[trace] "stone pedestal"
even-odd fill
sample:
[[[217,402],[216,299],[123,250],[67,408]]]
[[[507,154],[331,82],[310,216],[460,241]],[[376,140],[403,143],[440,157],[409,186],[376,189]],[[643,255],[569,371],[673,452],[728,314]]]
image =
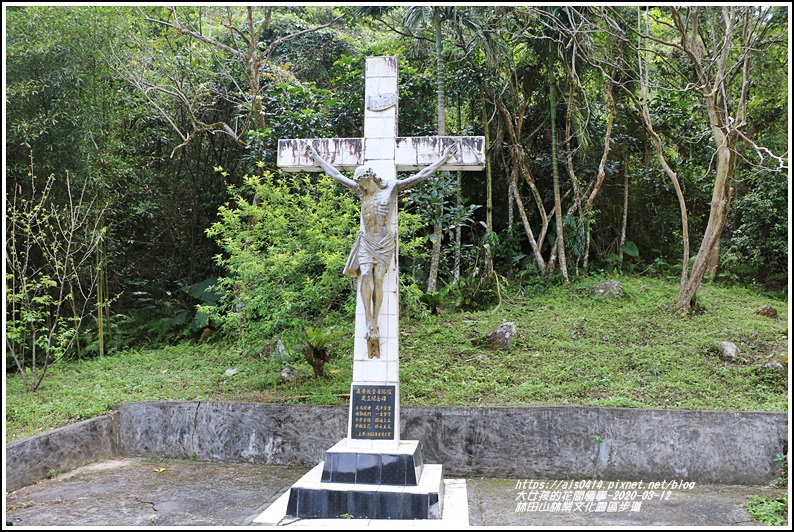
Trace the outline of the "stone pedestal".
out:
[[[309,472],[291,487],[287,509],[287,516],[306,518],[336,518],[347,516],[363,519],[441,519],[444,496],[444,484],[441,465],[424,465],[418,441],[401,441],[395,450],[384,451],[375,449],[361,450],[348,439],[344,439],[326,452],[325,460]]]

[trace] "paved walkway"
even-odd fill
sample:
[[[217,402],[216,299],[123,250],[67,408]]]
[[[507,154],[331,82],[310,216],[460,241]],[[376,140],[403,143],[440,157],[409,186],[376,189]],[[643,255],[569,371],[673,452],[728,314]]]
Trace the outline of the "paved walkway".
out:
[[[280,526],[349,529],[364,527],[398,529],[406,527],[452,529],[469,526],[474,527],[566,526],[570,527],[619,526],[679,527],[684,526],[744,527],[757,525],[742,505],[752,495],[776,495],[783,491],[764,486],[667,485],[650,490],[648,485],[586,485],[587,479],[579,481],[533,481],[525,479],[447,479],[443,520],[404,522],[372,520],[297,520],[283,517],[287,491],[309,468],[146,458],[121,458],[92,464],[6,494],[5,514],[6,526],[41,527],[117,526],[122,527],[195,525],[202,526],[264,526],[268,523]]]

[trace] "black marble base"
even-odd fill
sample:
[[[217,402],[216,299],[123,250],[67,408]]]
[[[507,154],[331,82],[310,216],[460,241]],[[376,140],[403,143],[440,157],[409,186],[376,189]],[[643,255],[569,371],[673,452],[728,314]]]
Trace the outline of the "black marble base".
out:
[[[420,447],[417,445],[402,452],[397,451],[361,452],[346,450],[336,450],[338,445],[326,452],[322,477],[322,482],[403,486],[416,486],[420,479],[423,466],[423,461]]]
[[[444,484],[440,465],[426,465],[420,485],[411,487],[360,484],[356,485],[320,482],[320,465],[319,465],[291,487],[286,515],[303,518],[333,518],[352,517],[360,519],[441,519],[444,491]]]
[[[444,484],[441,465],[436,464],[424,465],[419,441],[399,441],[397,445],[380,449],[366,448],[356,441],[344,439],[327,451],[324,460],[291,487],[286,515],[304,518],[338,518],[343,516],[364,519],[440,519],[443,503]]]
[[[444,494],[434,493],[414,493],[377,491],[322,490],[292,487],[287,510],[287,515],[304,518],[335,518],[351,516],[361,519],[429,519],[441,517],[431,513],[438,512],[439,498]]]

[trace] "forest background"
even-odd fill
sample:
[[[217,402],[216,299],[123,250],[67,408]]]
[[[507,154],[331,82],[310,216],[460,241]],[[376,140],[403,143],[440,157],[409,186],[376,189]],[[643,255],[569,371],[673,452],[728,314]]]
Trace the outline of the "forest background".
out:
[[[70,368],[107,358],[135,360],[143,350],[169,346],[199,346],[170,356],[202,357],[208,345],[274,361],[266,385],[280,380],[285,359],[333,380],[324,370],[329,345],[344,352],[344,326],[354,312],[355,286],[340,274],[358,226],[358,202],[332,180],[320,175],[282,174],[274,164],[279,138],[360,137],[363,132],[364,58],[369,55],[397,55],[400,75],[399,135],[485,135],[488,166],[481,172],[443,173],[406,194],[401,202],[400,285],[403,317],[421,322],[454,312],[485,312],[537,305],[563,286],[569,295],[597,280],[619,276],[639,294],[647,288],[670,304],[653,314],[682,321],[710,311],[718,329],[735,326],[699,298],[705,282],[717,290],[746,287],[787,307],[789,275],[789,14],[788,6],[634,7],[440,6],[345,7],[313,6],[78,7],[5,6],[5,274],[7,395],[35,395],[51,368]],[[776,389],[787,384],[761,371],[760,381]],[[482,369],[464,364],[464,378]],[[778,329],[776,349],[789,342]],[[341,369],[342,392],[350,373]],[[69,420],[92,413],[71,411]],[[307,343],[320,354],[304,354]]]

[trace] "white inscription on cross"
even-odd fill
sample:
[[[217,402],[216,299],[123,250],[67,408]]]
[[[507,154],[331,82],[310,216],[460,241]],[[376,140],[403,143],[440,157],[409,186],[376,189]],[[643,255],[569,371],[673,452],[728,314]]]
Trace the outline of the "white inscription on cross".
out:
[[[424,168],[439,160],[450,146],[456,145],[457,151],[446,163],[439,167],[438,171],[479,170],[485,167],[484,137],[397,137],[398,97],[397,57],[367,57],[366,64],[364,138],[279,139],[277,164],[285,171],[318,172],[323,170],[307,151],[311,145],[323,159],[339,171],[352,171],[363,165],[369,166],[381,178],[388,181],[396,180],[398,171],[408,171]],[[361,297],[357,297],[354,355],[353,386],[395,386],[395,406],[392,421],[394,427],[393,438],[386,440],[352,439],[353,413],[352,396],[347,440],[360,449],[387,449],[397,447],[400,441],[398,340],[399,310],[397,261],[395,256],[383,281],[384,298],[378,320],[380,358],[371,358],[367,343],[364,310]],[[397,231],[397,209],[395,207],[389,223],[395,235]]]

